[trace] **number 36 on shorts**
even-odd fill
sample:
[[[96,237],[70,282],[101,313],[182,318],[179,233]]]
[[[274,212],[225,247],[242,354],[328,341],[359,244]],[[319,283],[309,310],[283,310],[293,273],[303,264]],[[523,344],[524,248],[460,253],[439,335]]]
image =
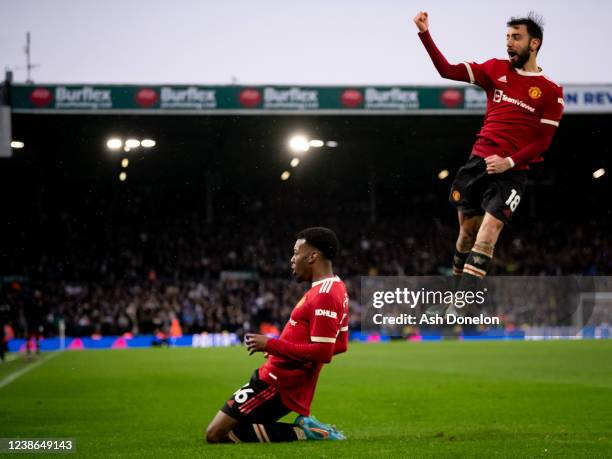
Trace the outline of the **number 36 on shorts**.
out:
[[[512,189],[510,194],[508,198],[505,202],[506,205],[510,207],[511,211],[514,212],[518,206],[520,202],[521,198],[522,197],[518,194],[516,189]]]
[[[248,388],[249,384],[250,383],[247,383],[240,389],[236,391],[233,395],[234,395],[234,399],[236,403],[241,404],[245,402],[248,398],[254,391],[252,388]]]

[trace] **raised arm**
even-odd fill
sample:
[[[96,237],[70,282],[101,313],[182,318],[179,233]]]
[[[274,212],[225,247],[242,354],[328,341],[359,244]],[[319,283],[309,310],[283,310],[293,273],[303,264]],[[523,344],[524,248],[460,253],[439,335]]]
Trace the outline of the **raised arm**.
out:
[[[429,32],[428,13],[420,11],[415,17],[414,21],[419,31],[419,37],[433,62],[441,77],[453,80],[473,83],[468,72],[468,67],[464,64],[450,64],[435,44]]]

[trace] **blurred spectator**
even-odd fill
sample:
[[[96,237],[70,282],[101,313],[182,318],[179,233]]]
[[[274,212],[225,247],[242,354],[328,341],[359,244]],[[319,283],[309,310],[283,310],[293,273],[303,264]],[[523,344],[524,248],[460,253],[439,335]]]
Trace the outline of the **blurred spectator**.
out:
[[[450,209],[447,222],[425,217],[426,210],[413,209],[412,216],[384,217],[376,224],[367,224],[368,218],[358,212],[326,215],[289,215],[221,216],[212,225],[196,212],[156,213],[146,206],[144,197],[128,200],[117,216],[108,211],[110,206],[101,196],[98,201],[87,201],[88,208],[97,209],[92,214],[82,207],[41,218],[40,229],[35,226],[23,230],[23,239],[37,243],[26,255],[12,257],[11,273],[29,278],[29,291],[6,287],[6,302],[12,306],[8,322],[20,337],[43,327],[47,336],[57,334],[59,320],[65,321],[67,336],[157,334],[164,337],[195,333],[228,331],[237,333],[281,327],[306,288],[290,279],[289,262],[295,231],[320,222],[335,229],[343,245],[334,269],[346,281],[351,299],[351,327],[358,327],[360,319],[359,288],[361,275],[449,275],[456,228]],[[496,251],[491,275],[606,275],[612,273],[612,225],[605,221],[566,221],[541,219],[524,225],[518,224],[504,233]],[[26,311],[29,327],[16,311]],[[15,250],[22,245],[15,240]]]

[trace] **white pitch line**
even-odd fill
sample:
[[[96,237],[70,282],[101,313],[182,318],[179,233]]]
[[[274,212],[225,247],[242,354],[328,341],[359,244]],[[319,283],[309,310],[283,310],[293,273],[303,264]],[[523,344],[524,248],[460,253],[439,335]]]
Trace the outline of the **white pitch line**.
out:
[[[0,382],[0,389],[8,385],[14,381],[18,378],[46,362],[59,355],[61,352],[53,352],[46,356],[40,360],[19,370],[15,372],[10,374],[2,380]]]

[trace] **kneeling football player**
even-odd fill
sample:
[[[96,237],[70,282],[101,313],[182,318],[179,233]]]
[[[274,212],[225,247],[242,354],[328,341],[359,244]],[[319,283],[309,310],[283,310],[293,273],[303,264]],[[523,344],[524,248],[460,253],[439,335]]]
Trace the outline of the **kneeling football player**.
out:
[[[333,355],[346,352],[348,343],[348,296],[343,282],[333,274],[332,262],[336,255],[339,244],[335,233],[329,229],[321,227],[312,227],[298,233],[291,260],[291,268],[296,280],[311,282],[311,287],[294,307],[289,320],[278,339],[259,334],[246,334],[245,342],[250,353],[267,352],[267,359],[264,365],[255,370],[249,382],[236,391],[216,415],[207,428],[206,439],[209,443],[234,442],[282,442],[300,440],[345,440],[344,435],[332,426],[319,422],[314,416],[310,416],[310,407],[321,368],[332,360]],[[276,422],[293,410],[298,416],[293,424]]]

